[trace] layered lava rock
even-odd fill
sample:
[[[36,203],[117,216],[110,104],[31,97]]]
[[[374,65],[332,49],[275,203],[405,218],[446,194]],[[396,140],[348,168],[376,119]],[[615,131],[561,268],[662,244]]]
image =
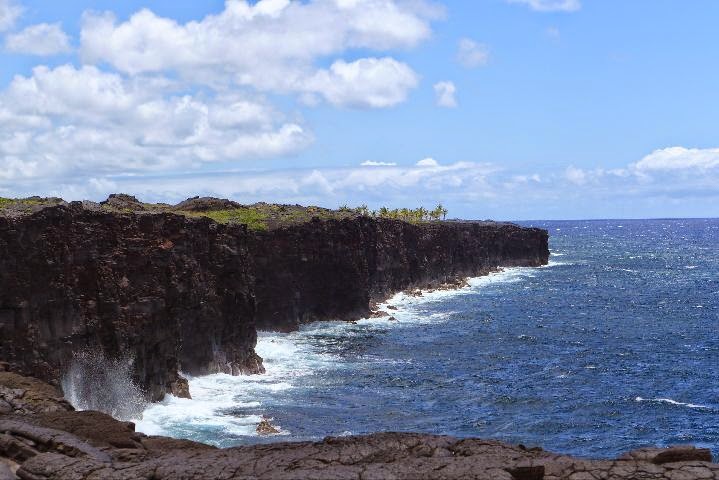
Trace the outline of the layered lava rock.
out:
[[[260,204],[244,206],[228,200],[196,197],[176,205],[144,204],[127,195],[113,195],[102,204],[37,198],[0,202],[0,358],[12,370],[58,384],[79,352],[94,352],[100,359],[132,363],[132,376],[151,400],[161,399],[166,392],[187,396],[187,386],[179,371],[195,375],[222,372],[237,375],[263,372],[262,361],[254,351],[258,329],[290,331],[305,322],[328,319],[351,320],[369,315],[371,303],[408,288],[434,287],[508,266],[540,266],[549,260],[547,231],[494,222],[432,221],[412,222],[309,207]]]

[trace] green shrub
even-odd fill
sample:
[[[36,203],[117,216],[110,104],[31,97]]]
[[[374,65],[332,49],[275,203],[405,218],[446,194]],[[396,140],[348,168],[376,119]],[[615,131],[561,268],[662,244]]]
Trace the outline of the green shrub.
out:
[[[227,224],[231,223],[244,224],[251,230],[267,230],[267,214],[255,208],[247,207],[219,210],[214,210],[202,212],[181,212],[189,216],[200,217],[204,216],[210,218],[218,223]]]

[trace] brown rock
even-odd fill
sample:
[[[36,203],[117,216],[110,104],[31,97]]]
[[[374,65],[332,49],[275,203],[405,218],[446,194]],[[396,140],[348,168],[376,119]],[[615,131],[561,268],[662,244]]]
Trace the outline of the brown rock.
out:
[[[176,397],[181,398],[185,398],[190,399],[192,398],[190,393],[188,380],[184,378],[180,377],[173,381],[170,385],[170,393]]]
[[[256,428],[257,433],[261,435],[266,435],[275,434],[279,433],[279,430],[271,424],[269,418],[263,418]]]
[[[73,410],[72,406],[64,399],[61,392],[56,388],[38,379],[23,376],[10,372],[0,372],[0,414],[8,414],[13,413],[24,414]]]
[[[100,204],[120,211],[140,211],[145,210],[144,206],[135,196],[124,194],[110,194],[108,198],[104,201]]]
[[[230,200],[211,197],[193,197],[177,204],[175,207],[176,210],[189,211],[201,211],[222,210],[238,208],[242,206],[241,204]]]

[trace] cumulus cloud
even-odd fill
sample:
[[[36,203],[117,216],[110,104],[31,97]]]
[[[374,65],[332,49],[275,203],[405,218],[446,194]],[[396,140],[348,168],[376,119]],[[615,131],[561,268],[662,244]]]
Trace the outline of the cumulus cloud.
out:
[[[579,168],[572,166],[568,166],[565,171],[564,174],[567,180],[572,183],[578,185],[583,185],[587,180],[587,173],[583,170]]]
[[[302,3],[285,0],[226,0],[223,11],[184,24],[143,9],[119,23],[112,13],[87,13],[83,16],[79,50],[84,66],[36,67],[30,76],[16,76],[0,95],[0,178],[27,181],[40,177],[81,175],[102,182],[109,175],[194,169],[209,163],[228,163],[250,158],[288,156],[306,148],[314,139],[297,112],[286,117],[270,105],[265,94],[293,94],[305,105],[327,104],[350,108],[388,108],[403,102],[418,84],[420,76],[408,65],[385,54],[345,60],[340,57],[350,51],[376,52],[412,48],[431,35],[430,23],[442,13],[426,0],[310,0]],[[38,24],[7,36],[6,50],[20,53],[48,55],[70,51],[70,41],[59,24]],[[0,0],[0,22],[9,28],[21,11],[15,4]]]
[[[452,81],[441,81],[433,85],[435,93],[437,106],[448,108],[454,108],[458,106],[455,95],[456,95],[456,87]]]
[[[119,24],[111,13],[85,14],[81,34],[82,56],[87,63],[106,62],[123,72],[133,74],[172,71],[191,81],[214,85],[228,83],[251,86],[259,90],[277,92],[319,93],[336,106],[387,107],[402,101],[417,82],[417,76],[409,66],[391,58],[366,58],[351,62],[335,61],[329,69],[317,69],[317,62],[356,48],[378,51],[413,47],[431,35],[430,22],[435,15],[427,2],[392,0],[315,0],[307,2],[291,2],[287,0],[262,0],[254,4],[241,0],[228,0],[223,11],[200,20],[182,24],[144,9],[132,15],[128,21]]]
[[[0,98],[0,178],[19,179],[58,175],[161,171],[197,166],[206,163],[291,154],[305,147],[311,140],[311,135],[298,123],[286,121],[266,103],[234,93],[207,95],[180,92],[168,93],[169,84],[166,80],[153,78],[128,79],[118,74],[103,72],[92,66],[76,67],[65,65],[52,69],[42,66],[36,67],[30,77],[16,76]]]
[[[526,4],[532,10],[544,12],[559,11],[564,11],[569,12],[578,10],[581,8],[581,4],[580,0],[506,0],[510,3]]]
[[[27,27],[23,30],[17,33],[11,34],[6,37],[5,46],[6,50],[15,53],[27,54],[43,56],[48,56],[71,51],[69,38],[59,23],[52,24],[42,23]]]
[[[305,81],[301,89],[322,95],[327,101],[336,106],[342,106],[364,108],[381,108],[393,106],[404,101],[407,97],[408,91],[416,86],[419,80],[417,74],[408,66],[389,57],[383,58],[364,58],[350,63],[340,60],[333,63],[329,69],[319,71]]]
[[[475,68],[481,66],[486,65],[489,60],[489,50],[487,46],[468,38],[464,38],[459,41],[457,53],[456,57],[458,62],[466,68]]]
[[[687,170],[693,170],[701,172],[710,169],[719,168],[719,148],[697,149],[699,148],[687,148],[679,146],[675,146],[654,151],[640,160],[634,166],[639,172],[653,172]]]
[[[12,0],[0,0],[0,33],[9,30],[14,26],[16,21],[22,13],[23,9],[17,3]]]

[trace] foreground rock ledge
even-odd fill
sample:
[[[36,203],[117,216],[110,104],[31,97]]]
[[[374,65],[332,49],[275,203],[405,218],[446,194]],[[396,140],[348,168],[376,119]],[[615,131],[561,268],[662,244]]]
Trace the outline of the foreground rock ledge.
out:
[[[687,446],[664,449],[641,449],[626,454],[615,460],[586,460],[547,452],[541,449],[510,445],[495,441],[406,433],[385,433],[337,438],[329,437],[320,442],[281,443],[221,449],[190,441],[150,436],[135,432],[133,423],[117,421],[101,412],[77,412],[56,396],[60,393],[40,382],[4,372],[0,377],[0,393],[9,407],[0,416],[0,479],[97,479],[358,479],[463,479],[520,480],[670,479],[674,480],[719,479],[719,465],[713,463],[709,450]]]

